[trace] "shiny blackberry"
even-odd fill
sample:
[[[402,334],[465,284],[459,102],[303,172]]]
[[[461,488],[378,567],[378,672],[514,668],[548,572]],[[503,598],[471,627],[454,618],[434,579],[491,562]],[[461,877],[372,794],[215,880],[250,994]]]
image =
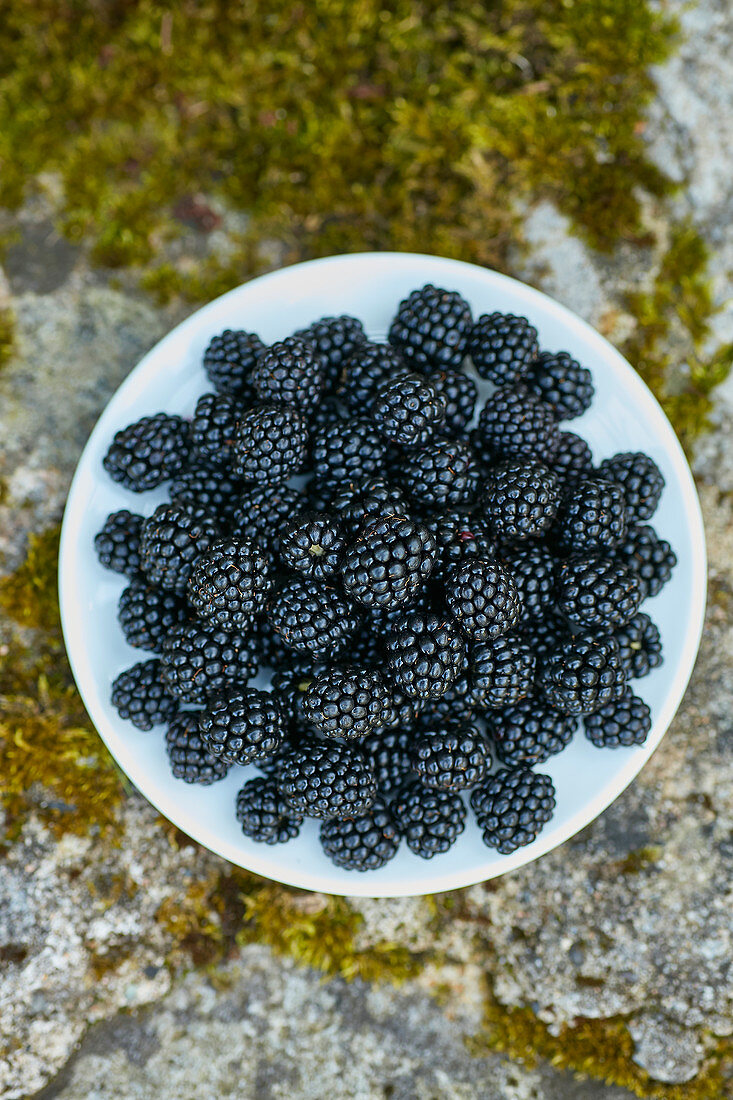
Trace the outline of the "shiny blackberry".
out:
[[[336,317],[324,317],[314,322],[309,326],[294,333],[294,338],[312,346],[320,356],[325,368],[324,391],[329,394],[336,390],[345,364],[367,341],[361,321],[348,315],[343,315]]]
[[[493,639],[507,632],[518,623],[522,613],[522,606],[518,588],[511,574],[500,564],[477,558],[467,559],[451,570],[445,582],[445,601],[450,614],[463,632],[470,638],[477,641]]]
[[[457,292],[444,290],[430,284],[414,291],[401,302],[388,334],[389,343],[399,349],[410,367],[422,371],[428,371],[432,368],[460,368],[467,349],[468,340],[472,326],[472,318],[470,306]]]
[[[187,463],[190,447],[189,424],[179,416],[172,416],[161,412],[151,416],[146,416],[116,433],[103,461],[103,466],[113,480],[129,490],[139,492],[150,490],[179,473]]]
[[[574,556],[562,563],[557,573],[555,591],[558,611],[572,624],[587,629],[613,629],[629,621],[637,612],[644,596],[644,592],[638,576],[628,567],[609,557],[594,556],[588,557]]]
[[[223,527],[227,527],[233,522],[243,490],[242,482],[233,476],[229,470],[222,467],[193,466],[188,468],[171,480],[169,490],[171,499],[185,504],[204,509]]]
[[[620,648],[621,660],[629,678],[641,678],[663,663],[661,636],[658,628],[647,614],[639,613],[626,624],[613,632]]]
[[[156,653],[160,652],[164,638],[173,628],[186,620],[186,608],[182,601],[172,593],[158,589],[143,582],[134,581],[122,592],[118,605],[117,616],[127,643],[135,648],[140,648]]]
[[[348,666],[326,670],[318,675],[308,687],[303,700],[303,711],[306,718],[325,737],[339,737],[349,740],[362,738],[370,731],[384,727],[389,719],[392,700],[390,692],[384,678],[379,671]]]
[[[311,345],[292,337],[272,345],[257,359],[251,374],[251,383],[260,402],[283,406],[291,406],[307,418],[318,403],[324,386],[324,361]]]
[[[370,421],[357,417],[345,422],[338,434],[323,428],[314,433],[311,442],[311,454],[315,478],[323,485],[335,488],[342,483],[363,480],[383,472],[385,453],[385,444],[375,427]]]
[[[421,732],[416,736],[412,753],[412,765],[421,783],[427,788],[446,791],[458,791],[471,788],[483,780],[490,766],[491,761],[486,743],[478,728],[468,724],[456,723]]]
[[[484,519],[466,510],[457,509],[437,512],[432,516],[425,519],[424,525],[435,537],[438,550],[438,557],[431,576],[436,581],[443,581],[452,567],[470,558],[481,558],[492,561],[496,555],[497,544]]]
[[[272,695],[284,716],[288,729],[301,731],[312,730],[304,708],[305,697],[311,685],[322,669],[306,658],[300,658],[289,652],[289,659],[288,663],[278,662],[271,684]]]
[[[231,463],[237,428],[241,413],[239,404],[232,396],[209,393],[200,396],[191,423],[191,441],[194,461],[209,466],[227,466]]]
[[[513,578],[517,587],[523,608],[523,620],[541,619],[554,603],[554,584],[555,558],[545,545],[538,543],[526,543],[519,545],[504,546],[499,555],[501,562],[507,569]]]
[[[429,859],[450,849],[459,835],[464,831],[467,813],[466,808],[459,793],[441,790],[429,790],[417,779],[406,785],[398,794],[391,805],[396,824],[411,851],[423,859]]]
[[[228,763],[210,754],[202,742],[198,727],[199,711],[187,711],[179,714],[170,722],[166,735],[166,748],[173,776],[186,782],[202,785],[209,785],[225,777],[230,769]]]
[[[242,398],[250,399],[254,392],[251,383],[252,371],[257,361],[266,349],[265,345],[256,334],[243,331],[226,330],[212,338],[204,354],[203,363],[207,375],[217,393],[229,394]]]
[[[440,397],[445,399],[445,418],[435,434],[454,437],[462,435],[473,416],[478,393],[474,380],[468,375],[460,371],[449,369],[429,372],[426,379]]]
[[[559,480],[545,465],[522,460],[504,463],[490,471],[485,482],[481,502],[481,510],[498,540],[508,542],[540,537],[550,528],[557,514],[561,493]]]
[[[559,433],[559,444],[552,460],[551,467],[556,476],[560,479],[564,487],[568,487],[583,479],[593,476],[593,458],[591,449],[586,440],[572,432],[564,431]]]
[[[208,751],[228,763],[246,765],[271,756],[279,749],[285,732],[285,726],[283,714],[271,693],[253,689],[243,689],[226,693],[213,699],[199,717],[199,729],[202,741]]]
[[[236,817],[244,834],[255,841],[269,844],[284,843],[298,836],[304,817],[292,809],[285,801],[280,793],[275,779],[266,777],[257,777],[246,782],[238,793],[236,801]]]
[[[308,512],[285,521],[280,534],[280,556],[284,565],[309,579],[322,580],[333,576],[338,572],[346,544],[339,523],[333,516],[324,513]]]
[[[651,518],[655,513],[665,485],[665,479],[655,462],[650,456],[639,452],[626,452],[617,454],[601,462],[598,473],[600,477],[607,478],[621,487],[623,491],[629,523],[641,523]]]
[[[513,769],[503,768],[491,776],[471,793],[470,799],[484,843],[489,847],[495,848],[502,854],[510,854],[518,848],[532,843],[553,815],[555,806],[555,790],[551,778],[525,768]]]
[[[587,714],[617,699],[624,693],[626,672],[621,660],[619,644],[613,636],[580,632],[561,641],[540,660],[536,680],[538,694],[552,707],[565,714]]]
[[[282,585],[272,598],[269,606],[268,617],[273,628],[280,636],[287,647],[296,652],[309,654],[312,658],[326,656],[339,652],[340,644],[356,631],[359,619],[353,609],[334,588],[327,587],[318,582],[301,578],[293,578]]]
[[[141,568],[152,584],[183,596],[196,559],[208,550],[220,536],[217,524],[203,508],[175,502],[160,504],[142,526],[140,545]]]
[[[487,717],[487,728],[494,742],[499,761],[510,768],[530,767],[543,762],[559,752],[569,744],[578,728],[578,718],[555,710],[538,697],[530,695],[514,704],[495,711]]]
[[[406,456],[402,465],[401,483],[404,491],[413,503],[430,510],[447,507],[471,506],[477,494],[480,474],[478,463],[471,447],[465,442],[460,440],[440,439]]]
[[[378,869],[391,860],[398,850],[400,837],[390,810],[382,800],[376,799],[368,811],[356,816],[343,819],[337,818],[324,821],[320,828],[320,842],[325,853],[337,867],[347,870],[366,871]]]
[[[594,477],[581,480],[565,492],[560,504],[554,531],[559,548],[566,553],[589,553],[612,550],[622,541],[626,532],[626,513],[623,489],[611,482]]]
[[[101,565],[108,569],[126,576],[131,579],[138,577],[141,571],[140,550],[140,540],[144,517],[126,510],[121,510],[109,515],[100,531],[95,535],[94,544],[96,553]]]
[[[677,556],[667,541],[660,539],[653,528],[648,525],[641,524],[629,527],[622,541],[615,549],[615,557],[637,575],[642,587],[644,598],[656,596],[670,579],[677,562]]]
[[[265,609],[272,582],[265,554],[250,539],[220,540],[196,560],[187,587],[188,602],[201,618],[228,631],[245,631],[250,627],[254,617]]]
[[[374,804],[376,797],[376,785],[373,771],[365,755],[356,746],[327,741],[304,740],[299,748],[288,754],[281,761],[278,773],[278,788],[288,804],[300,813],[317,818],[352,818],[365,812]]]
[[[384,477],[371,477],[364,480],[340,484],[330,496],[328,510],[336,516],[343,528],[355,537],[359,535],[363,527],[368,521],[377,519],[386,514],[408,515],[408,508],[401,490],[392,485]]]
[[[423,376],[408,372],[395,379],[390,379],[377,386],[369,411],[370,416],[381,436],[390,442],[405,448],[421,447],[428,442],[445,418],[446,402]]]
[[[557,420],[569,420],[580,416],[590,407],[595,392],[591,372],[582,366],[565,351],[555,352],[541,352],[536,362],[532,367],[526,380],[527,387],[553,409]]]
[[[542,662],[549,652],[555,648],[559,643],[568,639],[571,635],[571,629],[566,621],[553,613],[547,608],[542,619],[527,619],[522,621],[517,629],[523,638],[527,641],[537,658],[538,662]]]
[[[510,634],[474,646],[472,653],[475,668],[474,675],[474,694],[482,709],[502,708],[517,703],[533,691],[536,668],[536,655],[526,640],[519,635]],[[491,667],[490,676],[483,672]]]
[[[205,704],[208,698],[237,687],[257,673],[257,647],[254,637],[231,634],[213,625],[196,623],[175,627],[163,642],[161,662],[163,677],[170,693],[177,698],[194,705]]]
[[[550,465],[559,446],[559,433],[553,410],[538,397],[522,386],[515,388],[504,386],[494,392],[481,411],[475,437],[482,454],[490,461],[499,461],[517,458],[528,459]]]
[[[171,720],[178,710],[178,701],[172,696],[163,680],[161,662],[156,658],[138,663],[120,673],[113,682],[111,692],[111,702],[122,719],[129,720],[140,730],[147,731],[159,724],[163,724]]]
[[[292,516],[304,512],[307,507],[306,499],[299,490],[283,485],[264,484],[255,486],[248,486],[242,495],[232,521],[231,532],[234,537],[251,539],[267,553],[271,560],[279,553],[280,535],[284,522]]]
[[[410,698],[436,698],[443,694],[461,672],[466,653],[465,641],[457,628],[447,620],[441,620],[436,614],[406,613],[387,640],[386,647],[390,675],[397,688]]]
[[[243,482],[273,485],[283,482],[302,467],[307,454],[308,432],[306,421],[299,410],[292,406],[260,405],[242,415],[236,434],[232,470]]]
[[[468,344],[468,353],[479,375],[494,382],[498,386],[513,386],[525,379],[537,358],[539,349],[537,331],[525,317],[497,312],[480,316],[472,327]]]
[[[607,748],[628,747],[644,744],[651,728],[651,712],[646,703],[627,688],[620,699],[607,704],[584,718],[585,735],[597,748]]]
[[[390,797],[408,782],[415,778],[412,766],[412,748],[415,738],[413,731],[402,726],[393,729],[383,730],[369,735],[361,742],[360,746],[371,765],[375,777],[378,793],[383,796]]]
[[[353,415],[363,415],[370,410],[377,390],[382,384],[407,373],[408,369],[401,353],[387,344],[368,343],[359,347],[345,365],[339,391],[339,395]]]
[[[421,590],[430,575],[437,552],[435,538],[426,529],[406,518],[389,514],[367,524],[360,535],[347,551],[342,568],[342,583],[348,595],[367,608],[390,608],[405,604]]]

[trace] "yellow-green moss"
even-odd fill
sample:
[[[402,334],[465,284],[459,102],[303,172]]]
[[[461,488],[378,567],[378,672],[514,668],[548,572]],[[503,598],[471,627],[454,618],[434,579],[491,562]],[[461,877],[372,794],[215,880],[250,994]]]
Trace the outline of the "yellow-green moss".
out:
[[[0,370],[7,363],[14,353],[15,347],[15,320],[11,310],[7,308],[0,308]]]
[[[625,874],[636,874],[653,866],[657,863],[662,852],[662,847],[649,845],[630,852],[625,858],[612,865],[612,870]]]
[[[26,558],[19,568],[11,575],[0,579],[0,609],[20,625],[58,634],[60,630],[60,623],[57,590],[57,582],[60,528],[55,526],[38,535],[30,534]]]

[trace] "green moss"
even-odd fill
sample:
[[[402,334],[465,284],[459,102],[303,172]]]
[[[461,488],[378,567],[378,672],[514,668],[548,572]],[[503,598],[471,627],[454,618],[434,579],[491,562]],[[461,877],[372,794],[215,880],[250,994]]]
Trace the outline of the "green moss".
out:
[[[0,311],[0,370],[9,361],[15,350],[15,320],[11,310],[3,307]]]
[[[612,865],[612,870],[624,874],[636,874],[656,864],[662,852],[662,848],[658,846],[646,846],[629,853],[625,858]]]
[[[60,621],[57,590],[57,582],[60,528],[54,526],[39,535],[31,534],[26,558],[16,572],[0,580],[0,608],[11,618],[24,627],[31,627],[58,634],[60,627]]]

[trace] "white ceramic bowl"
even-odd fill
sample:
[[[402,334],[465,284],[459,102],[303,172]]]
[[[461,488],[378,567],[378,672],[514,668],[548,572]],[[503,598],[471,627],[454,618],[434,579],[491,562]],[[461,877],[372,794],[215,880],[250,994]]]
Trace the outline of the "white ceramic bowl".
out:
[[[81,457],[70,492],[63,525],[60,566],[61,611],[65,638],[76,681],[91,717],[112,754],[139,790],[170,820],[202,844],[236,864],[290,885],[338,894],[376,896],[414,895],[466,886],[510,871],[556,847],[599,815],[631,781],[660,742],[682,698],[697,653],[705,606],[706,566],[703,525],[691,473],[670,424],[646,386],[619,353],[577,316],[537,291],[495,272],[452,260],[417,254],[372,253],[332,257],[296,265],[253,280],[203,307],[159,342],[129,375],[100,418]],[[210,337],[226,328],[254,330],[270,343],[324,315],[353,314],[362,320],[369,335],[383,338],[400,299],[428,281],[462,293],[477,315],[495,310],[525,314],[538,329],[543,348],[568,351],[592,370],[597,395],[589,412],[567,426],[587,437],[597,461],[618,451],[644,450],[655,459],[667,481],[653,524],[676,550],[679,562],[672,579],[658,597],[644,604],[661,629],[666,662],[637,685],[652,710],[653,725],[645,746],[599,751],[580,732],[567,749],[537,769],[551,775],[557,791],[557,813],[535,842],[507,857],[485,847],[472,817],[451,851],[426,862],[402,846],[396,858],[375,873],[345,872],[333,866],[320,850],[317,821],[307,821],[298,839],[277,847],[257,844],[242,835],[234,816],[235,793],[254,770],[234,767],[223,781],[202,789],[171,776],[161,727],[147,734],[120,719],[109,701],[110,683],[121,670],[146,656],[126,645],[116,620],[116,606],[125,579],[100,567],[92,541],[109,513],[125,507],[148,515],[165,496],[163,490],[136,496],[113,483],[103,470],[102,459],[116,430],[152,411],[191,414],[198,396],[209,388],[200,361]]]

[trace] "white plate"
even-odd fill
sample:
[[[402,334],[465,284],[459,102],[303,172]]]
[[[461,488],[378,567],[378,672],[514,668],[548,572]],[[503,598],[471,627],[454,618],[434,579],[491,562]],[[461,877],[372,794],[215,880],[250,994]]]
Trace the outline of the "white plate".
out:
[[[102,414],[80,459],[67,503],[61,540],[60,589],[63,628],[74,676],[89,713],[112,754],[140,791],[170,820],[202,844],[234,863],[290,885],[338,894],[376,896],[414,895],[466,886],[515,869],[559,845],[599,815],[631,781],[660,742],[682,698],[697,654],[705,607],[706,565],[703,525],[692,477],[674,432],[649,390],[617,351],[577,316],[537,291],[495,272],[453,260],[418,254],[374,253],[333,257],[296,265],[253,280],[203,307],[158,343],[131,373]],[[360,318],[371,335],[384,335],[401,298],[428,282],[461,292],[477,315],[495,310],[525,314],[538,329],[542,348],[569,351],[592,371],[597,394],[589,413],[567,425],[589,440],[596,462],[618,451],[644,450],[655,459],[667,481],[653,524],[675,549],[679,560],[671,581],[657,598],[644,604],[662,632],[665,663],[637,685],[652,710],[653,726],[644,747],[598,751],[580,733],[566,750],[537,769],[551,775],[557,791],[557,813],[534,843],[506,857],[484,846],[472,819],[450,852],[423,862],[402,845],[397,857],[382,869],[367,874],[336,869],[319,849],[316,821],[308,821],[297,839],[279,847],[257,844],[242,835],[234,816],[235,793],[253,770],[234,767],[225,780],[200,789],[171,777],[161,728],[145,734],[119,718],[109,701],[110,683],[121,670],[146,656],[126,645],[116,620],[116,604],[126,580],[100,567],[92,541],[109,513],[125,507],[149,515],[166,493],[131,494],[111,481],[101,461],[115,432],[141,416],[161,410],[190,415],[200,394],[209,388],[200,361],[211,336],[227,328],[253,330],[270,343],[324,315],[351,314]]]

